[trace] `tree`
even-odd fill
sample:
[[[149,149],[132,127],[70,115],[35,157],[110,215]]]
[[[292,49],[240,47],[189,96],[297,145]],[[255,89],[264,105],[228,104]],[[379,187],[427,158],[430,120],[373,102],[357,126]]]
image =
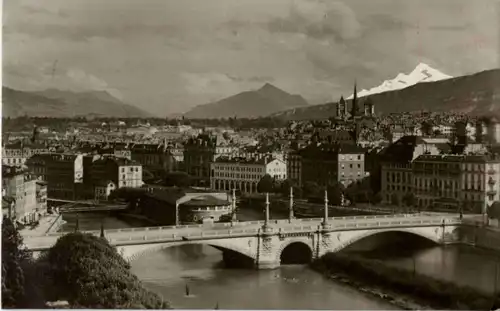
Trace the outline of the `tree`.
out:
[[[298,194],[295,191],[295,184],[296,184],[294,180],[287,179],[283,181],[280,186],[280,190],[281,194],[285,197],[288,197],[290,193],[290,188],[293,187],[294,187],[293,192],[294,190],[294,196]]]
[[[379,193],[381,192],[378,192],[376,193],[371,196],[371,203],[377,205],[381,203],[383,199],[381,194]]]
[[[488,218],[493,219],[500,219],[500,202],[498,201],[497,201],[488,206],[487,211]]]
[[[258,183],[257,186],[257,191],[260,193],[266,193],[273,192],[274,190],[274,180],[269,174],[265,174]]]
[[[191,176],[184,172],[171,172],[166,174],[165,174],[164,178],[163,178],[165,186],[171,187],[174,186],[182,188],[187,188],[191,186],[193,182]]]
[[[26,250],[21,248],[23,241],[22,237],[15,227],[12,221],[4,217],[2,225],[2,305],[3,308],[39,308],[43,307],[43,300],[40,296],[37,287],[38,283],[35,277],[34,261],[30,253]]]
[[[391,203],[393,206],[393,211],[395,211],[395,209],[400,207],[401,203],[400,205],[400,200],[399,196],[395,193],[394,192],[391,196]]]
[[[106,240],[89,234],[71,233],[61,237],[42,259],[46,268],[44,277],[45,282],[46,295],[51,301],[66,300],[73,306],[77,306],[81,308],[103,308],[107,309],[118,308],[135,308],[160,309],[169,307],[159,296],[146,290],[138,279],[130,271],[130,266]]]
[[[416,198],[414,194],[415,193],[409,192],[403,196],[402,200],[405,205],[410,208],[414,207],[416,203]]]
[[[304,183],[302,191],[305,197],[316,197],[320,195],[320,191],[319,186],[317,183],[310,181],[308,181]]]
[[[331,185],[327,187],[329,204],[339,206],[343,205],[342,204],[344,193],[344,189],[342,184],[338,183]]]

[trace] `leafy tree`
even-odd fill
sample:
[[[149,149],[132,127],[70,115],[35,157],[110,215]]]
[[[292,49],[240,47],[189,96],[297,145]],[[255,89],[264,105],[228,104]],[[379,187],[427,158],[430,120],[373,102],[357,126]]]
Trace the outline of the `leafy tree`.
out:
[[[338,206],[342,205],[342,201],[344,194],[344,188],[342,184],[338,183],[337,183],[333,185],[330,185],[327,187],[329,204]]]
[[[403,196],[402,200],[405,205],[410,208],[414,207],[416,203],[416,198],[414,194],[415,193],[409,192]]]
[[[10,219],[4,217],[2,225],[2,308],[39,308],[43,307],[43,299],[37,289],[37,284],[35,276],[36,272],[33,259],[30,253],[26,250],[21,248],[23,244],[23,240],[21,236]]]
[[[493,219],[500,219],[500,202],[498,201],[497,201],[488,206],[487,211],[488,218]]]
[[[378,192],[374,194],[371,197],[371,203],[372,203],[376,205],[381,203],[383,199],[381,194],[379,193],[381,192]]]
[[[260,193],[266,193],[273,192],[274,190],[274,181],[272,177],[268,174],[265,174],[258,183],[257,186],[257,191]]]
[[[193,182],[191,176],[184,172],[173,172],[165,174],[164,178],[163,178],[165,186],[170,186],[168,187],[174,186],[182,188],[187,188],[191,186]]]
[[[66,300],[72,305],[81,308],[136,308],[159,309],[169,307],[159,296],[146,290],[138,279],[130,271],[130,266],[106,240],[89,234],[71,233],[61,237],[42,259],[46,268],[44,278],[46,282],[45,287],[47,296],[51,301]]]
[[[288,197],[290,193],[290,188],[293,187],[294,187],[293,192],[294,190],[294,196],[298,194],[295,191],[295,181],[290,179],[287,179],[283,181],[280,186],[280,191],[283,196]]]
[[[308,181],[304,183],[302,191],[305,197],[316,197],[320,195],[320,191],[319,186],[317,183],[309,181]]]

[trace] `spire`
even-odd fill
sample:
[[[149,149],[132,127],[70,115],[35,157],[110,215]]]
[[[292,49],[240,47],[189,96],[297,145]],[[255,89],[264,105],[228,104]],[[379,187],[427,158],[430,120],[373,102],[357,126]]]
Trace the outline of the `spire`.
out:
[[[355,80],[354,86],[354,90],[352,102],[351,117],[352,118],[353,118],[358,114],[358,110],[357,93],[357,81]]]

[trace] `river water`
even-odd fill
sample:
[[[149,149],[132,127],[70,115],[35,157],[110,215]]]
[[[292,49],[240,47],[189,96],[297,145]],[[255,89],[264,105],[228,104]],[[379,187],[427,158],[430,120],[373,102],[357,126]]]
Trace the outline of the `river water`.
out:
[[[224,269],[221,252],[209,246],[201,245],[185,245],[165,249],[139,258],[132,263],[132,270],[144,283],[149,288],[170,301],[175,308],[184,309],[212,309],[217,305],[222,309],[352,309],[393,310],[397,308],[387,302],[360,292],[355,289],[332,281],[303,265],[283,266],[275,270]],[[372,255],[393,265],[409,269],[415,269],[420,273],[474,287],[489,292],[494,288],[495,265],[498,259],[493,253],[463,246],[455,246],[445,247],[431,246],[413,250],[409,248],[402,251],[394,250]],[[81,230],[98,230],[103,222],[106,229],[140,226],[139,221],[127,222],[102,214],[82,214],[79,218],[79,226]],[[261,213],[251,210],[242,210],[238,216],[239,220],[262,219]],[[73,231],[75,226],[75,217],[64,217],[67,222],[62,231]],[[190,294],[186,296],[186,284]]]

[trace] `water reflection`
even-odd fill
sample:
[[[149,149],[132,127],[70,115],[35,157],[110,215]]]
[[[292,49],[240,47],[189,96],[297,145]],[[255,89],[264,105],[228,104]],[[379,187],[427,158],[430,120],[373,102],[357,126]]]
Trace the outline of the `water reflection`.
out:
[[[132,271],[151,289],[161,294],[173,303],[176,308],[189,308],[200,309],[212,308],[218,303],[220,308],[225,309],[381,309],[395,309],[391,305],[360,293],[353,289],[336,284],[316,273],[304,265],[297,265],[285,266],[276,270],[261,270],[223,269],[221,252],[209,246],[201,245],[185,245],[168,248],[154,253],[148,253],[146,257],[140,257],[132,263]],[[185,297],[185,283],[189,285],[190,297]],[[193,258],[188,254],[198,254],[198,258]]]

